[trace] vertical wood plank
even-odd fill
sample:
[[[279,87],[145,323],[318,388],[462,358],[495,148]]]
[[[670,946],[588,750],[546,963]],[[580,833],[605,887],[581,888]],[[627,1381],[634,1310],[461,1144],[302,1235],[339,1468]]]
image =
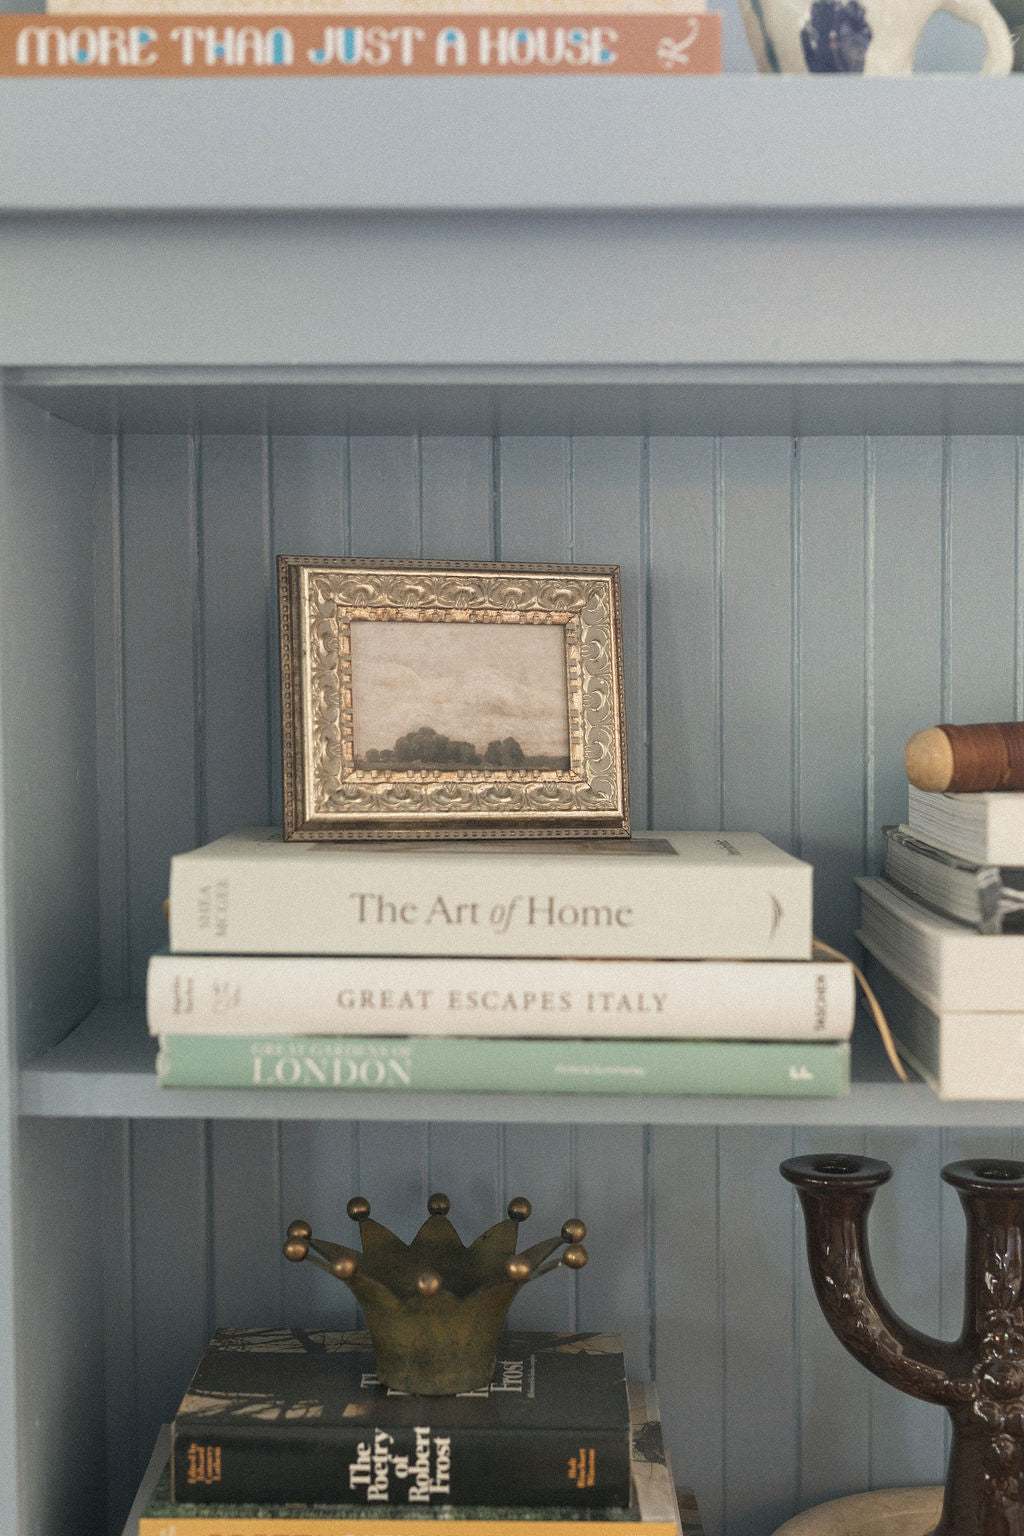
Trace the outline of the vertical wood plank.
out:
[[[427,558],[470,560],[493,560],[495,521],[494,447],[492,439],[479,437],[453,438],[424,437],[421,443],[422,475],[422,555]]]
[[[93,571],[96,665],[97,827],[98,832],[97,905],[100,939],[100,988],[103,998],[125,998],[130,990],[129,924],[127,898],[126,806],[124,717],[121,456],[120,439],[109,437],[97,441],[94,487],[94,558]]]
[[[347,438],[271,435],[269,449],[270,496],[274,554],[298,556],[339,556],[349,552],[349,489],[348,442]]]
[[[853,878],[863,872],[865,841],[863,780],[866,749],[865,698],[865,635],[864,442],[860,439],[804,439],[799,446],[798,600],[797,655],[798,701],[798,835],[796,851],[814,864],[815,932],[822,939],[849,954],[859,916],[859,901]]]
[[[650,732],[651,748],[650,818],[657,828],[719,828],[722,824],[720,571],[717,493],[717,442],[710,438],[650,439]]]
[[[134,1271],[136,1237],[133,1221],[132,1125],[127,1121],[110,1121],[103,1129],[103,1161],[100,1192],[105,1249],[103,1300],[104,1352],[103,1356],[106,1417],[106,1459],[107,1501],[112,1531],[122,1529],[117,1517],[129,1508],[148,1453],[140,1441],[136,1411],[137,1381]]]
[[[213,1121],[209,1129],[210,1186],[210,1269],[211,1327],[270,1327],[283,1325],[283,1295],[287,1263],[281,1251],[285,1235],[281,1212],[279,1128],[275,1122]]]
[[[792,442],[788,439],[728,440],[723,443],[722,501],[724,538],[723,751],[725,826],[736,830],[755,829],[782,846],[791,849],[794,839],[792,617]]]
[[[497,1125],[451,1124],[438,1120],[428,1126],[426,1180],[428,1193],[440,1192],[448,1194],[452,1201],[451,1219],[465,1243],[470,1243],[481,1232],[505,1217],[507,1201],[503,1192],[502,1128]]]
[[[93,446],[89,436],[20,399],[10,398],[0,409],[0,681],[3,690],[2,799],[5,903],[2,918],[9,950],[5,976],[7,1000],[14,1012],[10,1040],[10,1061],[43,1051],[69,1031],[96,998],[99,983],[98,928],[95,903],[97,852],[95,759],[96,737],[92,564],[93,538],[91,493]]]
[[[418,439],[410,437],[359,437],[351,437],[349,446],[351,527],[352,553],[366,557],[415,557],[421,553],[422,540],[421,489],[421,465]]]
[[[152,1446],[161,1423],[169,1422],[209,1339],[211,1328],[210,1306],[211,1252],[209,1160],[206,1124],[197,1120],[139,1121],[133,1125],[131,1222],[134,1235],[134,1349],[137,1373],[135,1409],[140,1447]]]
[[[719,1536],[724,1529],[726,1500],[726,1416],[724,1368],[726,1325],[720,1191],[720,1133],[711,1127],[657,1127],[652,1129],[651,1165],[652,1299],[655,1379],[675,1481],[695,1489],[706,1536]]]
[[[280,1218],[281,1244],[289,1222],[299,1219],[309,1221],[314,1233],[331,1241],[359,1248],[358,1230],[347,1215],[346,1204],[351,1197],[362,1192],[358,1155],[358,1132],[355,1125],[342,1122],[284,1122],[280,1127]],[[359,1325],[358,1307],[347,1286],[307,1262],[293,1264],[283,1260],[284,1323],[293,1327],[353,1328]]]
[[[126,437],[122,450],[124,682],[126,793],[125,835],[129,869],[128,894],[132,995],[143,996],[146,963],[151,952],[167,943],[163,910],[171,854],[194,846],[201,836],[197,811],[196,701],[197,541],[196,473],[192,441],[179,437]]]
[[[631,812],[633,824],[640,829],[648,825],[649,745],[648,722],[648,560],[647,459],[645,442],[636,438],[599,439],[578,436],[572,443],[572,493],[575,561],[579,563],[619,564],[622,599],[622,630]]]
[[[947,633],[943,639],[946,664],[942,717],[955,723],[1016,718],[1015,669],[1018,559],[1016,517],[1016,444],[1013,438],[958,437],[951,440],[949,452]]]
[[[727,1325],[724,1348],[725,1529],[729,1536],[761,1536],[781,1523],[793,1509],[798,1485],[799,1409],[793,1341],[795,1307],[793,1289],[795,1219],[788,1186],[774,1173],[780,1161],[792,1152],[792,1133],[784,1127],[730,1128],[721,1131],[721,1212],[723,1248],[728,1257],[723,1280]]]
[[[261,824],[269,819],[271,756],[269,680],[277,668],[277,634],[269,623],[267,596],[271,585],[266,445],[260,437],[212,437],[203,440],[200,456],[200,589],[202,593],[200,699],[200,837],[205,842],[243,825]]]
[[[580,1329],[615,1332],[622,1336],[628,1378],[650,1379],[652,1365],[651,1356],[650,1257],[652,1240],[648,1190],[648,1131],[642,1126],[580,1126],[576,1134],[576,1212],[587,1224],[586,1246],[590,1257],[587,1267],[575,1277],[577,1324]]]
[[[269,443],[270,544],[275,562],[278,554],[315,557],[344,555],[350,548],[349,477],[348,442],[346,438],[272,436]],[[268,633],[273,637],[273,655],[267,690],[270,731],[270,822],[279,825],[283,819],[282,792],[279,649],[280,637],[275,567],[272,563],[266,597]]]
[[[370,1200],[373,1216],[391,1229],[405,1242],[409,1242],[427,1217],[426,1202],[428,1193],[428,1126],[420,1124],[401,1124],[362,1122],[357,1127],[357,1155],[361,1188],[351,1192],[362,1194]],[[348,1223],[350,1232],[355,1236],[356,1228]]]
[[[8,1405],[18,1418],[9,1424],[10,1439],[19,1450],[20,1497],[15,1499],[15,1484],[6,1484],[6,1530],[32,1532],[74,1530],[84,1536],[101,1536],[105,1528],[104,1413],[102,1363],[104,1320],[104,1248],[109,1239],[83,1190],[96,1189],[101,1181],[102,1129],[96,1122],[27,1120],[22,1126],[19,1175],[25,1190],[45,1191],[45,1204],[22,1210],[15,1231],[22,1285],[35,1304],[21,1308],[14,1340],[19,1368],[19,1397]]]
[[[573,559],[570,484],[570,444],[565,438],[505,437],[499,441],[498,477],[499,495],[498,558],[503,560],[564,562]]]
[[[942,442],[935,438],[873,439],[869,446],[869,538],[871,626],[869,641],[867,801],[869,868],[880,868],[883,856],[882,824],[906,820],[907,794],[903,755],[908,736],[922,726],[937,723],[941,715],[942,573],[943,569]]]

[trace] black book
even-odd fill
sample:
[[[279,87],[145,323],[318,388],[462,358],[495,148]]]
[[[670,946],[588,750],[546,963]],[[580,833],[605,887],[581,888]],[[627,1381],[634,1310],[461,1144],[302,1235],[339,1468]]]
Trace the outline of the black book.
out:
[[[378,1383],[368,1333],[279,1329],[220,1329],[212,1338],[171,1426],[173,1499],[194,1502],[320,1502],[422,1508],[432,1505],[627,1507],[630,1501],[630,1420],[621,1339],[612,1334],[513,1332],[502,1337],[492,1383],[478,1391],[445,1398],[393,1393]]]

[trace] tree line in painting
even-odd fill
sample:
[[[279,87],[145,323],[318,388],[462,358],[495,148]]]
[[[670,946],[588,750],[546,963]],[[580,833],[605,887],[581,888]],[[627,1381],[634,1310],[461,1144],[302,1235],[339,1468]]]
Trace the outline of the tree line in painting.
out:
[[[369,748],[358,766],[412,769],[422,767],[445,768],[536,769],[569,769],[569,760],[567,755],[527,754],[517,739],[511,735],[490,741],[481,755],[474,743],[450,738],[429,726],[423,725],[397,739],[392,748]]]

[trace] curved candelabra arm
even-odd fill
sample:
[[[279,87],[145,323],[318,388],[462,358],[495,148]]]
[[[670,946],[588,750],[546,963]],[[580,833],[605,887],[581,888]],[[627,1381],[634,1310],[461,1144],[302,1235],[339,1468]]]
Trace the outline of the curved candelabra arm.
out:
[[[891,1177],[892,1169],[884,1162],[856,1155],[826,1154],[791,1158],[781,1163],[780,1173],[798,1189],[806,1224],[808,1260],[819,1305],[830,1327],[846,1348],[872,1372],[890,1384],[914,1396],[949,1407],[960,1398],[949,1369],[953,1347],[915,1330],[896,1317],[881,1295],[872,1269],[866,1234],[866,1219],[877,1189]]]

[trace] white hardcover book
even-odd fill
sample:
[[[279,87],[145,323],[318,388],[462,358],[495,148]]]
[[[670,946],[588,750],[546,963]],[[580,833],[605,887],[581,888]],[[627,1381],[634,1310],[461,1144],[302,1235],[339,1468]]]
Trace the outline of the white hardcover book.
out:
[[[284,842],[278,829],[243,829],[199,849],[172,857],[170,887],[170,949],[175,953],[459,955],[810,959],[812,940],[812,868],[755,833],[681,832],[639,834],[627,840],[451,844]]]
[[[147,978],[147,1019],[151,1034],[429,1035],[495,1037],[846,1039],[852,1032],[855,1007],[853,967],[842,961],[719,961],[362,957],[233,956],[158,954],[150,959]]]
[[[879,877],[862,877],[856,881],[862,892],[860,940],[914,994],[937,1010],[1002,1011],[1024,1010],[1024,934],[983,934],[931,911]]]
[[[868,956],[864,971],[884,1010],[900,1054],[943,1100],[1024,1100],[1024,1011],[977,1011],[933,1008],[914,995],[878,959]]]
[[[912,833],[908,826],[887,826],[882,829],[887,839],[884,877],[924,905],[987,934],[1024,931],[1024,868],[970,861]]]
[[[908,785],[908,825],[911,831],[928,839],[951,852],[978,863],[1024,865],[1024,792],[1004,791],[965,793],[923,791],[912,785]]]

